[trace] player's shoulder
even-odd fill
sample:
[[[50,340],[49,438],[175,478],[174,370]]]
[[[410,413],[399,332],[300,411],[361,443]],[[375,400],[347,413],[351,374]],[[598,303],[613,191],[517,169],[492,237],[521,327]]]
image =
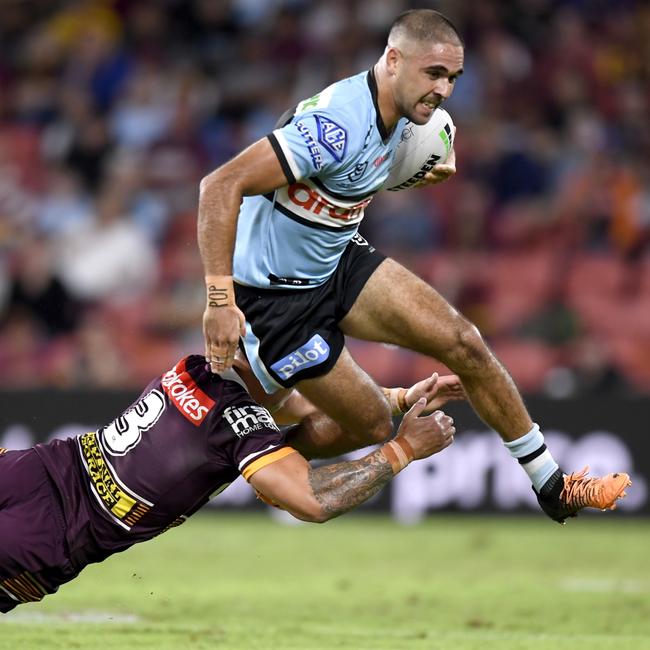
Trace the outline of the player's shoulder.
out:
[[[340,129],[347,133],[348,139],[353,139],[356,132],[362,140],[365,133],[364,126],[374,120],[374,106],[367,80],[367,71],[336,82],[310,98],[299,102],[294,114],[293,121],[297,123],[304,123],[309,124],[313,119],[319,133],[328,133]]]
[[[170,405],[174,407],[193,424],[198,426],[208,417],[219,415],[225,406],[232,402],[251,400],[250,396],[243,382],[237,381],[232,377],[224,377],[213,373],[206,361],[204,356],[194,354],[183,357],[171,368],[162,374],[157,381],[157,388],[162,391],[167,398]],[[152,386],[156,387],[155,379]]]
[[[372,99],[367,80],[368,72],[365,71],[356,75],[342,79],[332,84],[310,97],[299,102],[295,111],[295,118],[311,114],[320,114],[344,116],[351,119],[358,119],[363,113],[364,104],[372,108]]]
[[[367,71],[351,77],[340,80],[311,97],[300,102],[295,110],[292,121],[304,137],[314,134],[320,146],[325,148],[332,156],[334,160],[341,162],[346,154],[362,147],[369,127],[374,122],[374,107],[367,80]]]

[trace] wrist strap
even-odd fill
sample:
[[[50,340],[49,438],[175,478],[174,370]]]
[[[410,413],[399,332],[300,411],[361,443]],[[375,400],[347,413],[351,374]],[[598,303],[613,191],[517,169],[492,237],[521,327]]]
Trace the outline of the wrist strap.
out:
[[[407,389],[403,388],[382,388],[383,393],[390,406],[392,415],[397,415],[406,413],[409,409],[409,407],[406,401],[406,397]]]
[[[221,307],[235,305],[235,295],[232,275],[207,275],[205,279],[207,294],[207,301],[208,307]]]
[[[381,447],[381,451],[390,463],[392,467],[394,475],[398,473],[414,460],[414,452],[409,442],[404,437],[398,437],[386,443]]]

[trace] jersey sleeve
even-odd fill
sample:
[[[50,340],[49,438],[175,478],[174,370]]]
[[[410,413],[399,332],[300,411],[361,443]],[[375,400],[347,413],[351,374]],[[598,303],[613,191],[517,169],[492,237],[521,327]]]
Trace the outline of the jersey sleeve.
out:
[[[307,112],[294,116],[289,123],[273,131],[268,137],[290,185],[301,179],[328,174],[345,164],[347,159],[354,155],[358,139],[358,132],[346,114],[332,111]]]
[[[234,438],[227,452],[230,457],[230,461],[247,481],[258,471],[264,467],[280,460],[297,451],[285,444],[284,436],[276,424],[268,410],[261,406],[250,403],[226,408],[223,415],[224,423],[234,434]]]

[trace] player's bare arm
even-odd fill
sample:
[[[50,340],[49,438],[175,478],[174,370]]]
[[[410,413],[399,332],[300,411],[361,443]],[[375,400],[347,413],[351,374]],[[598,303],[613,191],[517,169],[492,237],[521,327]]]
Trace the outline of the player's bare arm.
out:
[[[254,474],[250,480],[251,485],[267,499],[300,519],[315,522],[323,522],[347,512],[369,499],[390,481],[394,476],[411,462],[440,452],[452,443],[455,432],[452,419],[441,411],[422,416],[427,401],[422,397],[406,414],[395,438],[377,450],[356,461],[347,461],[314,469],[300,454],[295,453],[263,468]]]
[[[337,516],[364,502],[373,496],[387,484],[394,476],[393,468],[382,451],[378,450],[359,460],[346,463],[340,463],[315,469],[310,468],[308,475],[310,488],[320,507],[323,514],[323,521]]]
[[[264,194],[287,184],[287,179],[269,141],[264,138],[249,147],[233,159],[206,176],[201,182],[198,211],[198,243],[204,268],[207,293],[207,303],[203,318],[206,360],[210,363],[214,373],[231,368],[240,335],[244,335],[244,314],[236,307],[232,274],[232,261],[237,219],[241,201],[244,196]]]

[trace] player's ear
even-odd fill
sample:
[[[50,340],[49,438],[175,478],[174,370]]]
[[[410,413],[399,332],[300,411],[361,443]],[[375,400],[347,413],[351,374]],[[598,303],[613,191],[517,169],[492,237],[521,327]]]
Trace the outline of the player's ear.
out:
[[[387,46],[385,52],[386,68],[389,74],[393,76],[397,73],[401,58],[401,52],[395,47]]]

